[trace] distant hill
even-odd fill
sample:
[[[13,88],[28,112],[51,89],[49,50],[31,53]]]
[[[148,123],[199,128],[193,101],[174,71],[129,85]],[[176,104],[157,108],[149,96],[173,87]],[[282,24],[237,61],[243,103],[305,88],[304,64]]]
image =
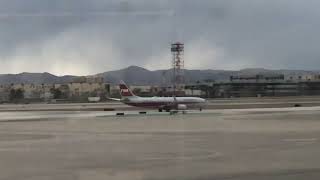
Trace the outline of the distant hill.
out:
[[[62,83],[71,82],[72,80],[75,76],[56,76],[52,74],[48,73],[29,73],[23,72],[25,73],[15,74],[4,74],[0,75],[0,84],[12,84],[10,83],[16,84],[20,83],[31,84],[31,83],[36,84]]]
[[[96,76],[100,76],[104,78],[107,83],[116,84],[121,80],[124,80],[126,83],[134,85],[149,85],[170,84],[172,77],[173,73],[172,69],[166,70],[159,70],[151,71],[141,67],[135,66],[130,66],[123,69],[96,74]],[[237,71],[219,70],[185,70],[185,79],[187,83],[194,83],[198,81],[204,81],[208,80],[213,81],[229,81],[230,76],[245,75],[247,76],[260,74],[265,75],[272,75],[283,74],[287,76],[294,75],[319,74],[319,71],[291,70],[271,70],[260,68],[249,68]],[[72,82],[73,78],[78,76],[56,76],[52,74],[48,73],[21,73],[19,74],[6,74],[0,75],[0,84],[23,83],[45,84],[58,83],[65,83]]]
[[[124,69],[119,70],[115,71],[111,71],[98,74],[97,75],[103,77],[109,83],[115,84],[122,80],[129,84],[142,85],[147,85],[145,84],[151,85],[166,84],[170,83],[171,79],[172,79],[173,73],[172,69],[166,70],[160,70],[152,71],[136,66],[131,66]],[[185,70],[185,79],[186,83],[194,83],[198,81],[204,81],[208,80],[213,81],[228,81],[230,78],[230,76],[244,75],[249,76],[253,76],[258,74],[263,75],[278,75],[282,74],[286,76],[298,75],[315,74],[319,74],[319,71],[292,70],[271,70],[260,68],[248,68],[237,71],[219,70]]]
[[[150,71],[146,69],[136,66],[130,66],[130,67],[123,69],[115,71],[111,71],[102,73],[96,75],[104,77],[105,81],[109,83],[118,83],[120,80],[124,80],[126,83],[131,84],[157,84],[162,81],[161,80],[161,72],[157,71]]]
[[[160,70],[152,71],[136,66],[130,66],[130,67],[123,69],[115,71],[111,71],[99,74],[96,76],[101,76],[109,83],[117,83],[122,80],[129,84],[141,85],[150,84],[148,85],[168,84],[172,80],[173,74],[173,69],[165,70]],[[186,82],[193,82],[210,79],[213,80],[228,80],[233,71],[213,70],[185,70],[185,76]]]

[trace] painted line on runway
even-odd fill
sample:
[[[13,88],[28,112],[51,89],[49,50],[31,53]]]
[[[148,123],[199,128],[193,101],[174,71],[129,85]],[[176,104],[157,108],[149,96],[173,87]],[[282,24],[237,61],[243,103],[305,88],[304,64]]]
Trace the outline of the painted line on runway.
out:
[[[215,112],[198,112],[192,111],[188,112],[185,114],[180,113],[176,114],[172,114],[164,112],[160,113],[156,112],[148,112],[145,114],[140,114],[137,112],[129,111],[131,112],[120,112],[125,114],[123,115],[117,115],[117,113],[111,114],[102,115],[96,116],[94,116],[98,118],[111,117],[144,117],[161,116],[174,116],[172,117],[179,116],[188,116],[207,115],[223,115],[223,113]]]
[[[284,139],[281,141],[292,143],[296,143],[294,144],[300,145],[313,144],[317,142],[319,140],[316,138],[304,138],[302,139]]]
[[[293,142],[300,141],[316,141],[319,139],[315,138],[306,138],[302,139],[283,139],[283,141]]]

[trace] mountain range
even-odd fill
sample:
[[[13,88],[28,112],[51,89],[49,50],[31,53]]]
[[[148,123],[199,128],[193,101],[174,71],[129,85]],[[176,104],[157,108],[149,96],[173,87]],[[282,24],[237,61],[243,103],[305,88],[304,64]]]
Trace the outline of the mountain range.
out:
[[[151,71],[141,67],[135,66],[129,66],[129,67],[122,69],[114,71],[110,71],[93,75],[94,76],[100,76],[104,78],[105,82],[113,84],[117,84],[120,80],[124,80],[126,83],[134,85],[152,85],[167,84],[171,81],[173,74],[172,69],[164,70],[159,70]],[[244,75],[249,76],[260,74],[265,75],[278,75],[282,74],[286,76],[296,75],[319,74],[320,71],[292,70],[272,70],[260,68],[250,68],[237,71],[225,70],[184,70],[186,84],[187,83],[194,83],[198,81],[204,81],[208,80],[213,81],[225,81],[229,80],[230,76]],[[0,84],[12,84],[23,83],[30,84],[28,83],[39,84],[68,83],[72,81],[76,76],[69,75],[65,76],[57,76],[46,72],[44,73],[28,73],[24,72],[19,74],[0,74]]]

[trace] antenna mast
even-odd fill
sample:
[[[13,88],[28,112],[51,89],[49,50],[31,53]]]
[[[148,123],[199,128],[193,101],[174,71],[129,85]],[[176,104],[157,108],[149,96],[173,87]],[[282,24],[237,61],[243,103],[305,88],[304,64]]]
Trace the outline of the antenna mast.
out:
[[[172,60],[173,78],[173,96],[176,97],[176,91],[181,91],[183,90],[184,76],[184,62],[183,58],[184,54],[184,44],[179,42],[177,42],[172,44],[171,45]]]

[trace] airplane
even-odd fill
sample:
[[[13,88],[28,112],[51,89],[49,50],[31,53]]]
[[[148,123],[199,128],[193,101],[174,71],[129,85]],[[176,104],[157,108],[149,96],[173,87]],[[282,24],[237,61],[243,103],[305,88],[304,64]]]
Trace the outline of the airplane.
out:
[[[189,109],[191,109],[198,108],[201,112],[207,101],[205,99],[197,97],[140,97],[135,95],[122,80],[119,85],[120,89],[121,99],[110,98],[108,99],[119,101],[125,104],[132,106],[145,108],[156,109],[160,112],[166,111],[167,112],[171,112],[171,110],[181,111],[185,111]]]

